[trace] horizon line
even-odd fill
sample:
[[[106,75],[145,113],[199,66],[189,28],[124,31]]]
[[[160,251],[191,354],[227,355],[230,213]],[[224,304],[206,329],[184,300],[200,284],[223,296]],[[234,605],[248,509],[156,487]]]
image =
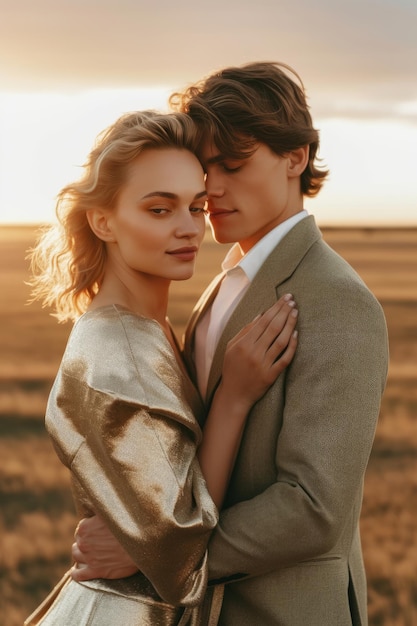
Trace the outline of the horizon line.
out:
[[[343,221],[322,222],[316,218],[319,227],[329,229],[331,228],[336,229],[348,228],[363,229],[408,229],[417,229],[417,220],[414,222],[409,221],[399,222],[390,222],[386,221],[382,222],[365,222],[359,221],[355,222]],[[2,222],[0,218],[0,228],[40,228],[55,224],[51,221],[25,222],[10,222],[8,221]],[[211,225],[207,224],[206,228],[209,229]]]

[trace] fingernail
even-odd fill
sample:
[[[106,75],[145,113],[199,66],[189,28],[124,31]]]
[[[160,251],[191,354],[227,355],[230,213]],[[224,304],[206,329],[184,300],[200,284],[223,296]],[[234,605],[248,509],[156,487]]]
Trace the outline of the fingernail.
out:
[[[298,336],[298,331],[296,330],[294,330],[292,334],[293,338],[297,338]]]
[[[295,302],[294,300],[290,300],[288,303],[288,306],[293,307],[295,306]]]
[[[295,309],[291,311],[291,316],[296,317],[298,316],[298,311],[299,310]]]
[[[292,294],[286,294],[284,297],[284,301],[288,301],[292,299],[293,295],[292,297]]]

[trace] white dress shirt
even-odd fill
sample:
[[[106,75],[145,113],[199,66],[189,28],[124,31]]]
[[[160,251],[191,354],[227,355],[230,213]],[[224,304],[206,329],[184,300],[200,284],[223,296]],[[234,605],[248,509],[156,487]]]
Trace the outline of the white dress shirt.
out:
[[[230,317],[252,281],[268,256],[288,232],[300,221],[308,215],[307,211],[303,210],[277,226],[268,233],[243,256],[239,244],[234,244],[226,256],[222,264],[222,268],[225,274],[215,299],[197,325],[195,339],[195,359],[198,387],[203,398],[205,397],[210,369],[218,341]]]

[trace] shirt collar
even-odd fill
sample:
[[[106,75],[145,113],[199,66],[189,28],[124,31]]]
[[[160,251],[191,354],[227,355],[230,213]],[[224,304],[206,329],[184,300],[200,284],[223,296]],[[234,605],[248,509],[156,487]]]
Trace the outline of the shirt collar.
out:
[[[300,221],[309,215],[306,210],[302,211],[292,216],[271,230],[243,256],[241,250],[237,243],[234,244],[227,254],[222,264],[222,269],[226,271],[239,267],[244,271],[251,282],[264,262],[273,250],[289,231]]]

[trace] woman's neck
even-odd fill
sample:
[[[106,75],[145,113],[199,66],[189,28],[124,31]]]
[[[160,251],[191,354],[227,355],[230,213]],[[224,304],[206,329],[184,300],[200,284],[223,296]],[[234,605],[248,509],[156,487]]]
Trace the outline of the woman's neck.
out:
[[[118,304],[126,308],[139,315],[158,321],[165,330],[167,325],[166,321],[170,281],[153,276],[136,273],[134,276],[127,276],[121,277],[114,273],[110,272],[106,272],[104,279],[97,294],[94,298],[89,307],[90,310],[102,306],[114,304]]]

